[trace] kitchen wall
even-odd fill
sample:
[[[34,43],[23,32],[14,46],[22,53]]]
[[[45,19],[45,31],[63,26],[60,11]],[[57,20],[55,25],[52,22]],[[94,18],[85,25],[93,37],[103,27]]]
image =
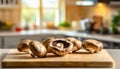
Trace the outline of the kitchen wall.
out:
[[[111,6],[104,4],[103,5],[99,4],[98,4],[94,6],[76,6],[75,3],[77,0],[66,0],[65,3],[66,3],[65,6],[65,11],[64,9],[64,8],[59,8],[63,11],[60,12],[66,15],[65,20],[70,21],[74,21],[72,20],[78,21],[82,19],[83,18],[90,18],[94,15],[102,15],[104,17],[104,21],[105,25],[109,27],[110,25],[111,20],[112,18],[112,14],[115,14],[116,12],[120,7],[118,6]],[[19,24],[21,19],[20,20],[21,16],[20,18],[21,14],[21,4],[20,0],[16,0],[19,1],[17,7],[15,8],[10,8],[8,7],[4,8],[0,8],[0,20],[6,21],[6,22],[15,24]],[[60,1],[63,2],[64,2],[64,0]],[[62,7],[63,6],[62,4],[64,3],[61,3]],[[64,19],[65,18],[61,19],[64,20]],[[64,11],[66,12],[65,14]],[[63,16],[65,15],[60,15]]]
[[[75,3],[77,0],[70,0],[72,1],[66,0],[66,20],[70,21],[75,20],[76,20],[80,19],[82,11],[81,10],[82,6],[76,6]]]
[[[16,4],[10,4],[0,5],[0,20],[6,22],[10,24],[19,24],[20,22],[20,20],[21,16],[20,18],[21,14],[20,12],[21,12],[20,8],[21,10],[21,4],[20,0],[15,0],[17,1]]]
[[[112,19],[112,15],[117,13],[117,12],[120,8],[120,6],[119,8],[120,4],[119,6],[113,6],[101,3],[99,3],[93,6],[77,6],[75,5],[75,1],[78,1],[76,0],[70,0],[72,1],[66,0],[66,20],[70,21],[70,22],[74,20],[76,21],[80,20],[84,18],[92,18],[92,16],[97,15],[103,16],[104,20],[104,24],[106,27],[110,27],[111,19]]]

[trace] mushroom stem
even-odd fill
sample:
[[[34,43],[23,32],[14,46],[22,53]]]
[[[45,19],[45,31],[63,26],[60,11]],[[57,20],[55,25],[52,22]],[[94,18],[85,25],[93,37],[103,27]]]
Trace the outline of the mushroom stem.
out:
[[[88,48],[88,50],[92,53],[96,52],[91,48]]]
[[[33,53],[30,49],[27,53],[29,54],[33,57],[35,57],[35,53],[34,55]]]
[[[57,43],[57,47],[63,50],[64,48],[64,47],[63,43]]]

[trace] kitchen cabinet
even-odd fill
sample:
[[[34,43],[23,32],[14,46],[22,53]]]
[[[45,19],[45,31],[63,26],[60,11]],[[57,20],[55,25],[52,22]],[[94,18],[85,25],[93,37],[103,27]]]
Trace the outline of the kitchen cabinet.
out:
[[[42,41],[48,37],[62,38],[67,37],[73,37],[78,39],[82,41],[84,41],[86,39],[95,39],[103,42],[104,48],[107,49],[120,49],[120,35],[99,35],[97,34],[95,35],[83,33],[72,31],[62,31],[58,30],[60,31],[56,30],[40,30],[36,31],[24,31],[19,33],[17,32],[4,32],[2,33],[1,31],[0,36],[0,48],[2,43],[2,48],[16,48],[18,42],[24,39],[30,39]]]
[[[0,36],[0,48],[2,48],[2,38]]]
[[[18,42],[20,41],[20,37],[16,36],[15,37],[11,36],[13,37],[4,37],[4,41],[3,45],[4,43],[4,48],[11,48],[16,47]]]
[[[16,48],[18,43],[22,40],[25,39],[29,39],[41,41],[41,42],[48,37],[62,38],[65,36],[61,34],[56,35],[50,34],[40,34],[38,35],[25,35],[21,36],[23,35],[17,36],[7,36],[3,37],[4,42],[3,43],[4,47],[3,45],[3,48]]]
[[[3,45],[4,43],[4,48],[16,48],[18,43],[22,40],[25,39],[40,40],[39,41],[42,39],[40,35],[32,35],[28,36],[26,35],[24,36],[10,36],[4,37],[4,41]]]

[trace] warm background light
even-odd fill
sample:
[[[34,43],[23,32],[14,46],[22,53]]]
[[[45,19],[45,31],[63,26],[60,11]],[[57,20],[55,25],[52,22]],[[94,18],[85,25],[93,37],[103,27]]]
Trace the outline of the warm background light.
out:
[[[110,10],[109,12],[109,8],[106,4],[99,2],[101,3],[96,4],[95,8],[94,9],[94,14],[97,15],[102,16],[103,17],[105,21],[104,22],[104,26],[109,26],[110,25],[109,22],[110,24],[109,19],[110,19],[109,16]]]
[[[105,5],[102,3],[98,3],[97,6],[99,7],[103,7]]]
[[[97,15],[101,15],[104,16],[107,12],[106,13],[107,9],[107,8],[105,4],[103,3],[98,3],[95,7],[95,12]]]

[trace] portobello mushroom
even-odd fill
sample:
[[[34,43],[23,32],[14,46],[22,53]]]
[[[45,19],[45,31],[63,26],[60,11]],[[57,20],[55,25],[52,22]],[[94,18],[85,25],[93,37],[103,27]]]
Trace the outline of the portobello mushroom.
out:
[[[26,39],[24,40],[23,40],[19,42],[17,47],[18,51],[23,52],[28,52],[29,50],[29,43],[33,40]]]
[[[29,47],[29,45],[32,40],[28,39],[24,39],[26,40],[23,40],[18,43],[17,50],[20,52],[24,52],[31,55],[32,57],[36,57],[35,56],[31,51]]]
[[[62,38],[57,38],[59,39],[56,39],[50,42],[50,45],[48,46],[51,52],[55,54],[55,55],[62,56],[66,55],[67,54],[71,51],[72,51],[73,46],[72,42],[71,42],[67,40]]]
[[[43,44],[46,48],[48,53],[50,53],[50,50],[48,46],[49,46],[51,41],[55,39],[54,37],[50,37],[46,39],[42,42]]]
[[[103,48],[103,46],[102,42],[92,39],[88,39],[84,41],[83,44],[83,48],[91,53],[96,53],[100,52]]]
[[[43,44],[40,42],[35,40],[31,42],[30,43],[30,49],[33,53],[34,54],[38,57],[41,58],[46,56],[47,54],[47,50]]]
[[[68,40],[72,42],[73,44],[72,52],[75,52],[81,49],[82,47],[82,42],[81,41],[74,38],[68,37],[70,38],[65,38]]]

